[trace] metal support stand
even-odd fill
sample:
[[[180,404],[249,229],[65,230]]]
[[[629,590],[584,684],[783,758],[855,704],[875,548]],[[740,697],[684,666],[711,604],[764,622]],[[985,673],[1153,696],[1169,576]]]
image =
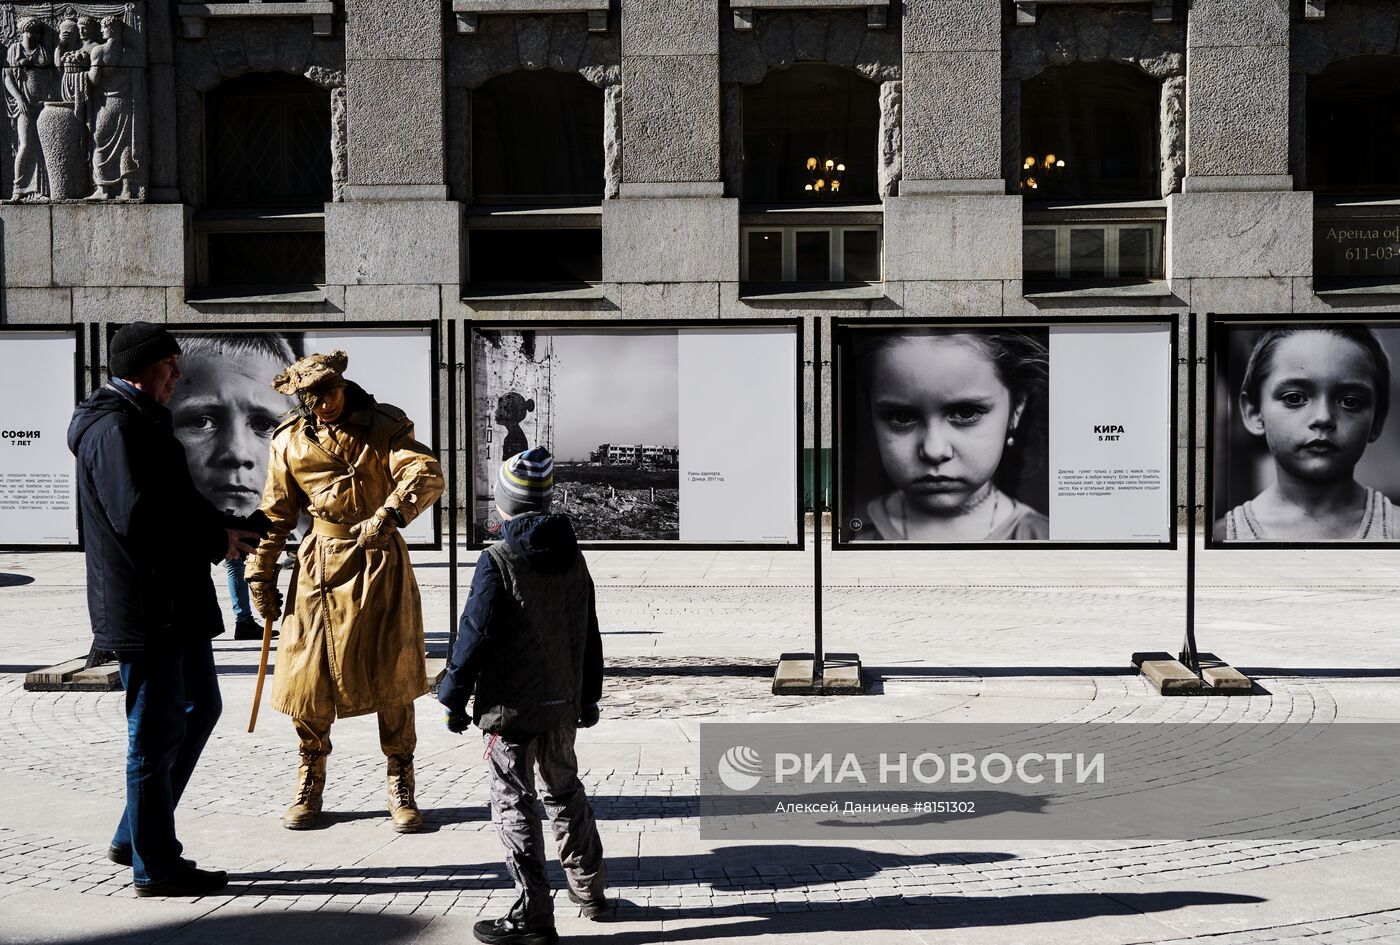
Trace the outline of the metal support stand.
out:
[[[857,694],[863,690],[859,655],[852,653],[826,654],[822,624],[824,608],[822,558],[824,547],[822,518],[825,511],[825,499],[822,487],[823,470],[822,435],[822,392],[821,319],[814,319],[813,354],[813,390],[814,446],[811,467],[811,483],[813,499],[813,612],[814,644],[812,653],[783,653],[771,688],[775,695],[812,695]]]
[[[1186,524],[1187,562],[1185,616],[1185,636],[1178,660],[1197,677],[1201,676],[1195,634],[1196,563],[1197,467],[1195,452],[1197,424],[1197,406],[1198,360],[1196,352],[1196,322],[1194,316],[1188,318],[1187,372],[1188,396],[1187,441],[1189,448],[1186,507]]]
[[[457,629],[458,601],[458,550],[457,529],[458,525],[457,488],[458,481],[457,432],[457,387],[456,322],[449,319],[447,326],[448,418],[448,442],[447,446],[448,468],[448,526],[447,531],[449,583],[449,627],[447,656],[449,660],[454,649]]]
[[[823,457],[822,448],[822,364],[821,325],[819,319],[814,319],[813,346],[813,397],[814,439],[813,460],[811,464],[813,504],[814,586],[814,641],[812,679],[813,690],[820,692],[823,687],[825,672],[825,655],[823,635],[823,585],[822,570],[824,498],[822,488]]]

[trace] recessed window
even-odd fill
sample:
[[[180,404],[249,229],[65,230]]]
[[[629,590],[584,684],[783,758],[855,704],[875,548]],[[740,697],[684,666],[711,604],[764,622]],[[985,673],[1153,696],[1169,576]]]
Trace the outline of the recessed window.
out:
[[[475,284],[506,284],[519,285],[533,283],[578,285],[601,282],[601,230],[596,228],[510,229],[477,229],[469,231],[471,282]]]
[[[601,205],[604,189],[604,93],[580,75],[546,70],[516,71],[491,79],[472,92],[471,163],[473,206],[468,208],[468,281],[477,286],[510,286],[531,291],[572,290],[602,281]]]
[[[1338,61],[1308,80],[1306,125],[1308,187],[1319,193],[1400,194],[1400,60],[1397,56],[1361,56]]]
[[[1023,258],[1024,278],[1028,281],[1061,279],[1095,281],[1110,279],[1133,280],[1158,279],[1162,277],[1162,252],[1163,224],[1155,222],[1119,224],[1041,225],[1023,227]]]
[[[850,70],[828,65],[802,64],[770,73],[764,81],[743,91],[743,200],[749,203],[868,203],[877,201],[877,147],[880,118],[878,85]]]
[[[784,227],[750,226],[742,230],[741,281],[755,284],[790,283],[874,283],[880,281],[881,228],[877,226],[849,227],[830,226],[820,227]]]
[[[602,90],[576,74],[546,70],[514,72],[491,79],[472,93],[472,190],[476,204],[526,205],[531,204],[596,204],[602,201],[604,186],[604,99]]]
[[[1016,185],[1023,197],[1042,200],[1112,200],[1160,198],[1159,123],[1161,83],[1132,66],[1109,63],[1076,63],[1049,68],[1022,83],[1020,111],[1021,154]]]
[[[330,93],[299,76],[260,73],[229,80],[207,93],[205,100],[205,202],[195,215],[197,283],[222,290],[238,287],[302,287],[324,283],[324,204],[332,199],[331,109]]]
[[[1400,56],[1359,56],[1338,61],[1308,80],[1306,106],[1306,184],[1317,196],[1314,220],[1314,275],[1324,288],[1341,288],[1351,284],[1394,283],[1400,276],[1400,163],[1395,158],[1400,149]]]

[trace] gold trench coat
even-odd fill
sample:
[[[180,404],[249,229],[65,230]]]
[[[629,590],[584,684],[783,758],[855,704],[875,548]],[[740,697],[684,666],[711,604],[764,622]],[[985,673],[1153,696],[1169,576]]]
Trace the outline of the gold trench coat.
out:
[[[421,601],[404,540],[396,531],[385,549],[360,549],[353,537],[331,537],[313,532],[303,539],[280,633],[272,689],[272,707],[295,718],[327,720],[370,713],[408,704],[428,691]],[[246,566],[246,580],[277,580],[277,559],[304,510],[317,520],[348,527],[371,517],[382,507],[396,508],[406,524],[431,508],[445,488],[441,468],[431,450],[415,440],[413,423],[396,407],[377,403],[329,425],[309,423],[300,417],[283,424],[273,436],[262,507],[273,526]]]

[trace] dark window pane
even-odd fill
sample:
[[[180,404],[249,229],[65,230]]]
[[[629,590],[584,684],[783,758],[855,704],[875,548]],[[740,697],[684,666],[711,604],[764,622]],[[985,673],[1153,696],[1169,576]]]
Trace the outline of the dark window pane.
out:
[[[603,121],[604,117],[603,91],[577,74],[549,70],[517,71],[489,80],[472,93],[472,189],[478,203],[596,203],[602,200],[604,173]]]
[[[1109,63],[1079,63],[1051,67],[1021,85],[1021,193],[1043,199],[1159,198],[1160,194],[1159,141],[1160,83],[1135,67]]]
[[[826,231],[818,232],[796,232],[795,237],[796,263],[796,282],[830,282],[830,233]]]
[[[1119,264],[1119,275],[1124,278],[1154,278],[1158,275],[1154,245],[1154,230],[1147,228],[1120,228],[1118,238]]]
[[[207,94],[205,116],[207,205],[221,208],[316,207],[332,199],[331,112],[330,93],[295,75],[258,73],[229,80]]]
[[[589,283],[601,281],[601,229],[580,228],[544,230],[489,229],[469,231],[469,244],[471,282],[476,284],[509,283]]]
[[[1400,113],[1400,61],[1393,56],[1361,56],[1338,61],[1319,74],[1308,78],[1306,123],[1307,151],[1307,186],[1314,191],[1338,193],[1400,193],[1400,124],[1395,117]]]
[[[268,233],[210,233],[207,237],[209,285],[214,286],[280,286],[324,284],[325,280],[324,237],[321,232],[272,232]]]
[[[783,236],[781,232],[748,232],[747,237],[748,260],[747,281],[763,283],[782,281]]]
[[[1070,278],[1079,279],[1103,278],[1105,274],[1105,231],[1101,229],[1072,229],[1070,233]]]
[[[1025,279],[1051,279],[1056,277],[1057,233],[1052,229],[1032,229],[1028,228],[1023,231],[1023,266]]]
[[[843,234],[843,258],[844,280],[851,282],[881,282],[881,263],[879,251],[879,235],[876,231],[846,230]]]
[[[743,199],[750,202],[867,202],[877,200],[876,171],[879,124],[879,86],[854,72],[839,67],[807,63],[771,72],[762,83],[745,88],[743,103],[744,144]],[[815,180],[824,181],[820,190],[805,190]],[[816,171],[808,171],[808,161],[816,158]],[[824,165],[828,159],[833,163],[829,173]]]

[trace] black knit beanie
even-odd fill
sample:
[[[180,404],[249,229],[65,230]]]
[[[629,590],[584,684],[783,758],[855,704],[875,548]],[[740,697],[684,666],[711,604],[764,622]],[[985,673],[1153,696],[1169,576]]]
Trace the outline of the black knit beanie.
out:
[[[146,368],[172,355],[178,355],[181,350],[175,338],[162,326],[142,321],[138,321],[124,326],[115,333],[109,345],[108,358],[109,374],[113,377],[128,379],[134,377]]]

